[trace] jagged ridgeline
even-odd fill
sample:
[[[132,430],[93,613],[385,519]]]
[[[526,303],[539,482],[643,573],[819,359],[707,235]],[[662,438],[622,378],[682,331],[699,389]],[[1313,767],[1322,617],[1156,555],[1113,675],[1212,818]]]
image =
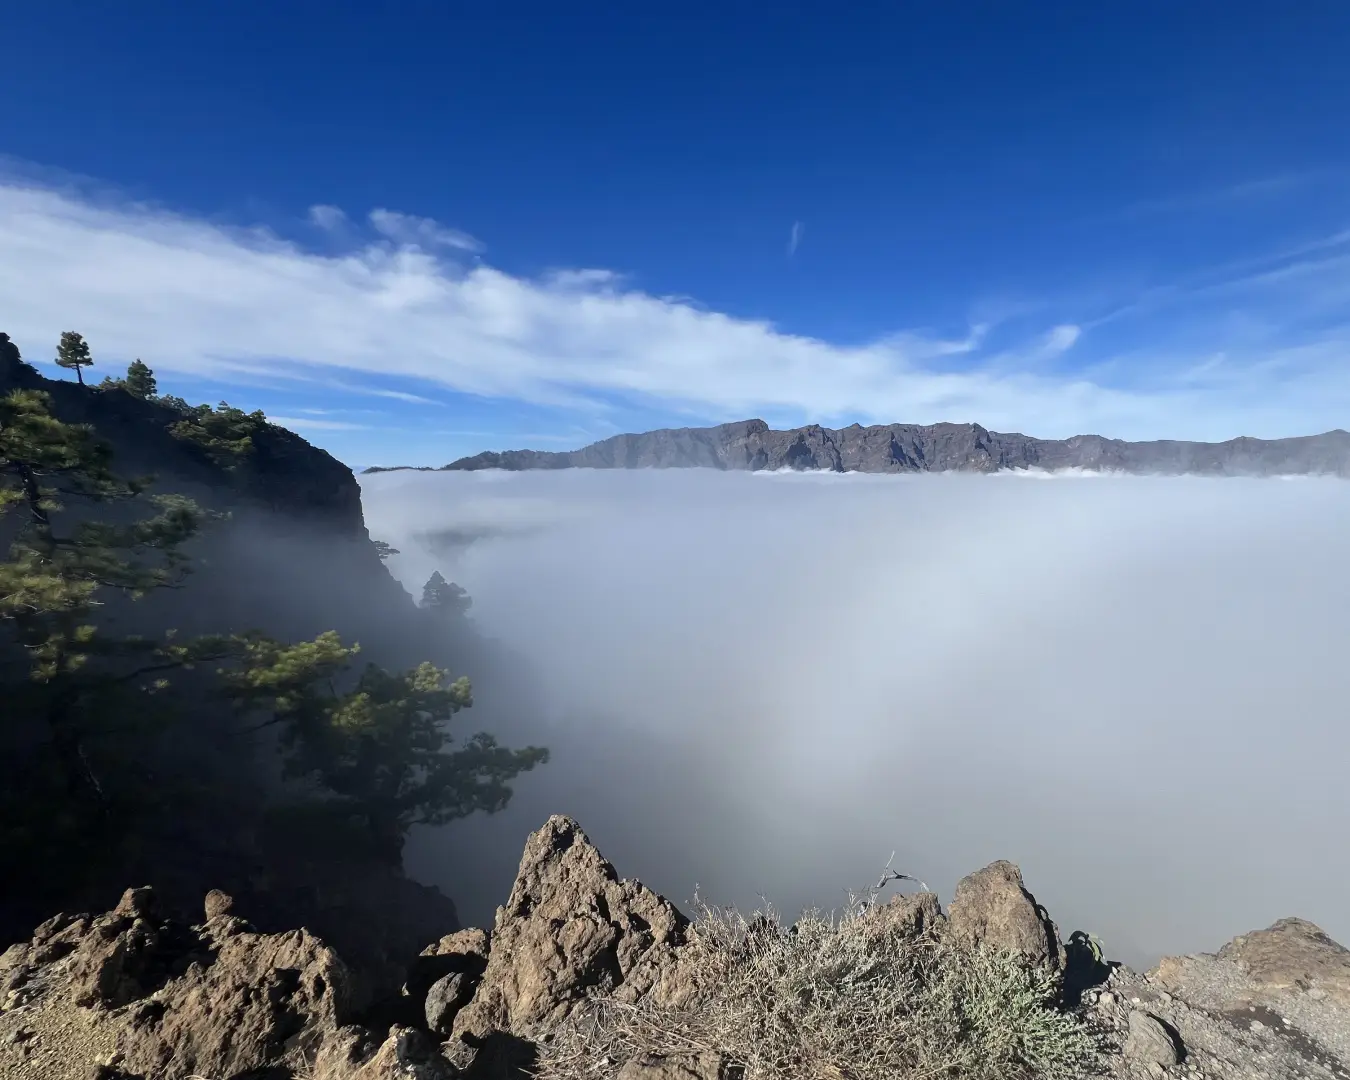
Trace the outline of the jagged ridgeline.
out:
[[[505,807],[515,778],[548,759],[542,748],[507,749],[463,723],[474,698],[463,665],[482,667],[481,649],[466,621],[467,594],[437,573],[416,605],[383,565],[393,549],[370,540],[350,469],[259,413],[159,396],[154,372],[140,360],[97,385],[44,379],[0,334],[0,817],[0,946],[17,939],[54,911],[98,907],[135,880],[195,907],[205,887],[231,887],[259,922],[316,927],[376,968],[388,949],[364,922],[417,936],[455,925],[449,900],[402,877],[401,854],[407,831]],[[87,341],[64,333],[56,362],[77,372],[95,363]]]
[[[1312,475],[1350,476],[1350,433],[1340,429],[1317,435],[1269,440],[1243,437],[1217,443],[1166,440],[1131,442],[1086,434],[1056,441],[993,431],[973,423],[859,425],[834,430],[817,424],[775,431],[763,420],[753,419],[703,428],[661,429],[638,434],[617,435],[573,451],[549,452],[532,450],[486,451],[440,467],[450,471],[672,468],[710,468],[722,470],[814,470],[873,473],[960,472],[981,473],[1025,469],[1106,471],[1136,474],[1233,476]],[[394,466],[367,469],[373,473],[409,468]]]

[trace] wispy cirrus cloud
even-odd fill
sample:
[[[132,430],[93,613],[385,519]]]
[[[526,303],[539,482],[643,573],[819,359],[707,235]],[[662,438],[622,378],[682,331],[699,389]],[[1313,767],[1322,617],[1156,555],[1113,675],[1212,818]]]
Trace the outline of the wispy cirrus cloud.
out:
[[[347,214],[340,208],[335,206],[323,204],[317,204],[310,207],[308,217],[312,224],[326,231],[337,231],[348,224]]]
[[[789,240],[787,248],[789,257],[794,256],[798,249],[803,238],[805,229],[804,223],[800,221],[794,221],[790,230]]]
[[[484,251],[484,246],[479,240],[460,230],[447,227],[431,219],[378,208],[369,213],[370,223],[377,232],[399,244],[432,249],[443,247],[470,253],[478,253]]]
[[[1230,183],[1176,191],[1170,194],[1129,202],[1104,217],[1124,220],[1157,218],[1182,214],[1248,212],[1256,208],[1307,196],[1320,186],[1345,183],[1346,170],[1333,168],[1289,170]]]
[[[77,324],[102,355],[235,383],[347,382],[386,400],[425,404],[438,389],[573,411],[589,426],[615,401],[642,402],[714,421],[760,414],[772,422],[976,421],[993,428],[1058,437],[1091,430],[1114,436],[1214,438],[1301,433],[1341,425],[1350,406],[1350,268],[1343,233],[1308,241],[1256,266],[1122,301],[1110,318],[1048,308],[1037,326],[1022,318],[1019,331],[978,322],[955,334],[905,329],[854,345],[785,332],[766,319],[734,317],[684,299],[645,293],[607,271],[583,270],[528,279],[485,264],[444,261],[482,247],[472,238],[426,219],[379,209],[370,218],[384,239],[322,254],[260,229],[222,227],[216,222],[31,180],[0,181],[0,289],[7,329],[30,355],[39,356],[60,331]]]
[[[334,431],[359,431],[370,430],[370,425],[347,421],[328,419],[316,414],[318,410],[305,410],[295,410],[305,415],[291,416],[272,415],[268,417],[269,421],[280,426],[299,430]]]

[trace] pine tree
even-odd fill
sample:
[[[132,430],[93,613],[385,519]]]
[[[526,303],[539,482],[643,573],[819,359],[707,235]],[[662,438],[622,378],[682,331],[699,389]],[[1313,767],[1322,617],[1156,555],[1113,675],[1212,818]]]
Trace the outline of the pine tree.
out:
[[[128,367],[125,379],[122,384],[125,389],[134,396],[144,399],[151,399],[157,397],[157,382],[151,368],[138,358],[133,361]]]
[[[173,436],[196,447],[205,457],[224,469],[233,471],[252,456],[256,448],[255,436],[267,426],[268,422],[264,413],[260,409],[248,414],[222,401],[216,409],[205,405],[180,408],[180,399],[167,399],[171,406],[185,413],[185,419],[175,422],[169,429]]]
[[[111,469],[111,451],[88,426],[63,423],[52,415],[50,395],[39,391],[14,391],[0,399],[0,520],[14,536],[7,558],[0,562],[0,631],[18,651],[25,679],[5,680],[4,697],[20,713],[42,721],[70,792],[98,802],[105,797],[88,745],[103,729],[124,719],[124,707],[143,714],[145,695],[162,687],[162,673],[223,652],[222,641],[189,643],[113,637],[97,629],[93,620],[103,589],[137,598],[154,589],[176,585],[189,568],[180,548],[210,516],[182,496],[147,496],[145,481],[120,479]],[[149,504],[157,512],[124,525],[91,519],[94,508],[139,501]],[[74,500],[76,509],[70,512],[62,499]]]
[[[510,781],[549,759],[544,748],[506,749],[485,733],[474,734],[459,749],[450,749],[449,720],[473,701],[467,678],[446,682],[447,674],[429,663],[396,675],[368,664],[350,691],[340,692],[336,684],[359,646],[345,647],[332,631],[311,641],[287,646],[257,635],[249,639],[243,665],[224,674],[232,698],[243,716],[262,719],[254,727],[280,725],[286,776],[320,784],[332,812],[358,821],[376,853],[394,863],[400,858],[406,834],[414,824],[439,825],[480,811],[492,813],[505,808],[512,794]]]
[[[464,615],[472,605],[472,600],[464,588],[452,582],[448,582],[438,571],[434,571],[424,586],[419,607],[441,615]]]
[[[84,385],[82,373],[83,367],[90,366],[94,363],[87,343],[79,333],[68,331],[62,333],[58,347],[55,362],[60,367],[75,370],[80,385]]]
[[[401,554],[401,552],[385,541],[377,540],[372,541],[378,556],[381,560],[387,560],[390,556]]]

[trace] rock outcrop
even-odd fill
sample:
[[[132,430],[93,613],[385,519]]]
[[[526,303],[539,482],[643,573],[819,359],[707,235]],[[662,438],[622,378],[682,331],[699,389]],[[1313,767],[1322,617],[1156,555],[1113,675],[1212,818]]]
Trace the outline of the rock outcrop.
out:
[[[705,428],[667,429],[615,436],[573,451],[551,452],[524,450],[479,453],[444,466],[448,470],[616,469],[701,467],[728,470],[786,469],[899,473],[951,471],[985,473],[1006,469],[1078,469],[1148,474],[1269,475],[1310,474],[1350,475],[1350,432],[1337,430],[1314,436],[1269,440],[1242,437],[1220,443],[1173,441],[1130,442],[1085,434],[1058,441],[990,431],[977,424],[942,423],[930,425],[892,424],[831,429],[816,425],[774,431],[762,420],[754,419]]]
[[[182,415],[161,401],[143,399],[119,389],[105,389],[46,378],[28,364],[0,361],[0,396],[14,389],[42,390],[51,396],[55,415],[64,422],[90,424],[113,448],[118,469],[129,475],[153,473],[163,480],[210,489],[231,500],[262,506],[274,513],[318,525],[335,535],[364,539],[365,533],[359,487],[350,468],[288,429],[270,424],[255,436],[255,450],[246,466],[226,476],[220,467],[169,432]]]
[[[1064,971],[1066,955],[1056,927],[1045,911],[1025,888],[1019,868],[1008,861],[998,861],[958,882],[947,916],[947,935],[950,940],[968,947],[981,946],[1015,954],[1030,965],[1046,967],[1058,975]]]
[[[561,1022],[584,999],[604,994],[629,1002],[648,993],[663,1002],[677,1002],[693,992],[680,962],[680,951],[689,941],[690,923],[671,903],[635,881],[622,880],[573,820],[556,815],[530,837],[507,905],[498,909],[486,964],[473,1000],[455,1017],[453,1034],[473,1046],[494,1031],[533,1040]]]
[[[207,905],[217,913],[198,926],[186,927],[162,917],[152,889],[129,889],[115,909],[102,916],[58,916],[38,928],[29,944],[11,947],[0,960],[0,977],[8,991],[5,1008],[9,1013],[38,998],[116,1018],[113,1043],[103,1064],[129,1075],[181,1080],[194,1076],[236,1076],[284,1061],[312,1056],[326,1035],[337,1031],[353,1018],[361,996],[345,965],[329,947],[303,929],[275,935],[258,934],[240,919],[221,911],[219,894]]]
[[[1329,998],[1350,1010],[1350,950],[1333,941],[1316,925],[1301,919],[1286,918],[1266,929],[1237,937],[1220,949],[1219,957],[1236,962],[1252,982],[1265,992],[1304,991],[1314,1000]]]
[[[490,932],[474,928],[441,936],[410,960],[402,993],[410,1019],[383,1020],[369,989],[324,942],[305,930],[263,935],[237,916],[232,898],[215,890],[205,898],[203,922],[189,927],[163,918],[153,889],[133,889],[106,915],[55,916],[0,957],[0,1073],[44,1080],[187,1080],[191,1077],[339,1080],[503,1080],[524,1075],[538,1052],[586,1002],[602,999],[615,1008],[699,1006],[698,931],[672,904],[635,881],[622,880],[573,820],[555,816],[528,839],[516,881]],[[1347,952],[1310,923],[1285,920],[1232,941],[1217,954],[1170,958],[1145,975],[1111,964],[1075,1007],[1083,1023],[1103,1040],[1102,1069],[1119,1079],[1179,1077],[1236,1080],[1350,1080],[1350,1007],[1344,997]],[[1061,974],[1076,961],[1011,863],[997,862],[963,879],[946,914],[930,891],[896,897],[863,913],[879,927],[899,927],[907,941],[998,951]],[[607,1064],[610,1080],[738,1080],[744,1068],[716,1046],[628,1050]]]

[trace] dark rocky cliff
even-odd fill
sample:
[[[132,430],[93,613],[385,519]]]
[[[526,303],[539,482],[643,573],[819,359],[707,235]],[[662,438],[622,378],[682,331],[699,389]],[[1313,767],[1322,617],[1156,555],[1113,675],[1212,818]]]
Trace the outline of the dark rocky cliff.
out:
[[[1326,474],[1350,477],[1350,434],[1341,429],[1314,436],[1273,440],[1239,438],[1220,443],[1172,441],[1130,442],[1086,434],[1058,441],[990,431],[977,424],[887,425],[833,429],[815,425],[780,431],[757,419],[704,428],[667,429],[615,436],[574,451],[548,452],[528,450],[482,453],[444,465],[446,470],[600,468],[671,468],[700,467],[727,470],[788,469],[898,473],[951,471],[985,473],[1006,469],[1079,469],[1146,474],[1252,475]]]
[[[230,476],[168,431],[183,416],[168,405],[117,390],[104,391],[65,381],[48,379],[26,364],[0,362],[0,395],[15,389],[37,389],[52,395],[54,413],[65,422],[91,424],[113,447],[118,471],[125,474],[153,473],[165,488],[191,487],[213,493],[206,501],[217,508],[238,503],[262,507],[286,517],[308,521],[338,536],[366,539],[359,490],[351,469],[289,430],[270,425],[256,437],[253,461]]]
[[[33,369],[0,355],[0,395],[19,388],[48,392],[57,418],[90,425],[113,449],[113,468],[121,476],[153,476],[152,491],[181,493],[228,516],[189,545],[195,568],[181,590],[163,590],[135,603],[110,595],[102,612],[124,632],[157,636],[170,626],[183,636],[259,629],[288,642],[307,639],[331,628],[362,647],[362,658],[400,669],[428,659],[461,673],[475,665],[464,642],[438,639],[376,552],[364,524],[359,487],[349,468],[284,427],[268,426],[254,436],[254,452],[236,470],[226,470],[168,430],[182,415],[168,405],[114,390],[45,378]],[[307,924],[343,946],[350,962],[379,982],[389,972],[389,958],[458,926],[454,905],[438,891],[407,879],[400,870],[296,828],[286,831],[263,813],[264,795],[274,783],[275,761],[267,743],[250,750],[189,676],[181,677],[188,699],[184,722],[144,749],[143,768],[163,778],[164,798],[173,811],[146,817],[106,870],[100,869],[72,892],[61,852],[49,852],[49,864],[6,867],[0,874],[0,947],[27,933],[52,910],[104,905],[121,892],[127,878],[153,883],[172,911],[198,905],[203,889],[222,884],[236,895],[244,912],[261,926],[280,929]],[[21,718],[6,715],[0,730],[0,759],[6,770],[21,769],[34,734]]]

